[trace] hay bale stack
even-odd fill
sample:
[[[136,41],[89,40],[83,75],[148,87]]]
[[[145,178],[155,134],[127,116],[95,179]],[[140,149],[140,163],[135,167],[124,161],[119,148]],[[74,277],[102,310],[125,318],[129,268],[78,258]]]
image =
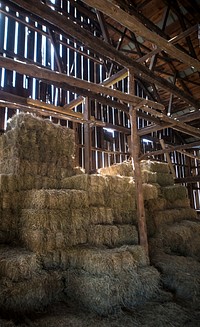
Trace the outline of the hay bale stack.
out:
[[[117,175],[122,176],[134,177],[134,173],[133,168],[131,161],[124,161],[124,162],[117,164],[115,164],[109,167],[102,168],[98,170],[98,173],[102,175],[117,176]]]
[[[68,297],[74,301],[75,301],[88,310],[101,315],[107,315],[113,313],[119,312],[121,308],[132,308],[140,304],[141,305],[152,298],[157,293],[159,282],[159,273],[155,268],[151,267],[147,268],[140,268],[124,272],[123,269],[119,275],[93,275],[88,273],[83,270],[68,270],[65,275],[66,280],[65,285],[66,285],[65,292]]]
[[[31,279],[25,279],[21,281],[13,281],[7,277],[1,278],[0,283],[0,309],[5,312],[11,313],[22,314],[26,314],[35,311],[44,309],[48,305],[56,300],[60,298],[63,288],[63,283],[60,274],[56,272],[49,272],[41,271],[35,274]]]
[[[17,178],[16,184],[12,190],[19,189],[26,189],[46,187],[50,187],[57,188],[61,179],[76,174],[74,167],[74,155],[75,151],[74,132],[70,129],[56,125],[47,120],[37,118],[29,114],[20,113],[19,115],[14,116],[8,125],[8,130],[5,134],[1,136],[1,148],[0,171],[1,174],[13,175],[13,179]],[[12,179],[10,175],[8,179]],[[6,187],[8,187],[5,180]]]
[[[39,264],[37,260],[36,254],[33,253],[21,248],[12,247],[4,246],[0,246],[0,276],[2,277],[6,277],[15,282],[21,281],[25,279],[29,279],[35,275],[39,270]]]
[[[186,220],[179,223],[173,224],[172,226],[168,226],[163,230],[161,235],[158,236],[162,238],[162,245],[163,249],[169,253],[176,253],[177,255],[190,256],[198,260],[200,259],[200,222],[198,221],[188,221]]]
[[[172,185],[174,186],[170,186],[162,187],[161,190],[162,197],[166,199],[167,201],[172,202],[176,201],[177,200],[183,200],[188,198],[187,188],[185,186],[181,185]]]
[[[146,160],[142,160],[140,164],[141,166],[141,170],[143,170],[160,173],[169,173],[169,168],[167,163],[160,162],[158,161]]]

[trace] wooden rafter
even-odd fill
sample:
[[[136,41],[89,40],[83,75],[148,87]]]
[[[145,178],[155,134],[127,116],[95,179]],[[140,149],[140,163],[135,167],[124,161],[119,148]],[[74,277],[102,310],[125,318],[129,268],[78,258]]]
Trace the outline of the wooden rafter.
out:
[[[171,83],[160,77],[156,75],[147,68],[128,57],[116,50],[111,46],[103,41],[99,39],[98,40],[92,34],[70,21],[69,19],[66,21],[65,17],[54,11],[53,11],[47,6],[43,4],[38,1],[34,1],[34,4],[27,2],[24,0],[10,0],[11,3],[15,2],[14,3],[27,10],[42,18],[49,23],[54,25],[58,28],[65,33],[69,34],[79,40],[83,43],[89,48],[101,55],[108,58],[112,61],[116,62],[124,67],[126,67],[132,71],[136,76],[149,82],[154,83],[167,91],[172,92],[178,97],[187,103],[195,107],[196,108],[200,108],[200,102],[192,97],[186,94],[181,90],[177,87],[173,86]]]
[[[141,23],[134,17],[130,15],[116,5],[116,0],[101,0],[100,2],[97,0],[84,0],[82,1],[92,7],[96,8],[129,29],[131,31],[156,45],[160,48],[167,52],[171,56],[176,58],[184,63],[189,67],[193,66],[195,68],[200,72],[200,62],[196,59],[195,59],[183,52],[178,49],[171,44],[168,43],[165,39],[158,35],[157,35],[151,31]]]

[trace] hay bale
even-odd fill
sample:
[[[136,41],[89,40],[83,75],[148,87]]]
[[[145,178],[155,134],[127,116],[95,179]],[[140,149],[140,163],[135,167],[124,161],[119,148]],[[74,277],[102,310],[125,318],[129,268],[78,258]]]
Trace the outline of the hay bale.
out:
[[[136,225],[137,223],[137,211],[135,210],[131,210],[128,208],[121,210],[121,207],[120,210],[114,207],[113,211],[114,223],[119,224],[132,224]]]
[[[21,248],[17,248],[1,246],[0,249],[0,274],[2,277],[6,277],[16,282],[24,279],[28,279],[32,277],[38,270],[39,266],[36,255],[33,253],[29,252],[26,250]]]
[[[159,289],[160,275],[158,271],[153,267],[143,267],[145,268],[140,268],[136,271],[131,271],[123,273],[119,276],[120,281],[122,284],[122,302],[124,307],[132,309],[136,306],[144,305],[146,301],[150,301],[155,296]]]
[[[66,210],[69,208],[76,208],[87,207],[88,205],[88,197],[86,192],[77,190],[64,190],[52,189],[50,190],[42,189],[40,190],[33,190],[26,192],[22,192],[20,193],[22,200],[22,208],[26,208],[45,209],[58,209],[62,208],[62,210]]]
[[[90,274],[86,272],[73,269],[69,269],[65,275],[65,292],[67,297],[71,299],[83,307],[92,312],[94,312],[100,315],[106,315],[115,313],[120,310],[120,301],[121,299],[119,283],[117,278],[111,277],[106,275],[100,276],[95,276]]]
[[[149,200],[158,198],[159,192],[157,185],[145,184],[142,185],[143,188],[143,192],[144,200]]]
[[[194,219],[198,216],[197,215],[194,209],[188,208],[181,208],[177,209],[170,209],[163,211],[158,211],[154,212],[154,216],[151,216],[154,222],[156,229],[158,230],[163,226],[167,224],[171,224],[175,222],[179,222],[183,220],[187,220]]]
[[[24,314],[30,313],[35,311],[44,309],[48,305],[54,301],[60,299],[63,288],[63,283],[59,274],[55,272],[47,273],[42,271],[36,274],[30,279],[18,282],[13,282],[9,279],[3,277],[0,282],[0,307],[3,312],[5,310],[11,313]]]
[[[161,186],[170,186],[174,185],[174,179],[172,174],[168,172],[169,173],[163,173],[157,172],[156,175],[156,179],[157,183]]]
[[[115,176],[119,175],[120,176],[128,176],[133,177],[134,175],[134,173],[131,161],[124,161],[124,162],[112,165],[112,166],[99,169],[98,172],[102,175],[106,175]]]
[[[161,279],[165,287],[171,291],[175,292],[177,298],[185,301],[199,302],[200,296],[200,263],[192,258],[181,256],[162,254],[162,255],[158,256],[154,259],[154,263],[157,268],[161,271]]]
[[[177,200],[183,200],[188,198],[187,188],[185,186],[181,185],[173,185],[175,186],[170,186],[162,187],[161,189],[161,193],[163,197],[169,201],[171,201],[173,202]]]
[[[105,245],[108,246],[113,246],[117,243],[119,235],[118,234],[118,230],[117,226],[109,225],[91,225],[93,226],[89,226],[87,230],[87,235],[88,243],[92,245],[99,246]]]
[[[157,174],[156,172],[152,172],[147,170],[142,170],[141,172],[142,182],[145,183],[157,183]]]
[[[169,173],[169,168],[167,163],[165,163],[157,161],[146,160],[142,160],[140,163],[141,170],[145,170],[153,172],[165,173]]]
[[[93,224],[113,224],[113,212],[111,208],[103,207],[99,207],[91,206],[90,209],[90,223]]]
[[[135,211],[136,207],[136,200],[134,195],[122,193],[117,195],[113,192],[113,193],[108,194],[106,202],[108,206],[110,206],[114,211],[115,212],[124,212]]]
[[[128,224],[124,225],[118,225],[118,238],[116,244],[116,245],[120,245],[127,244],[127,245],[132,244],[138,244],[138,232],[136,227],[132,225]]]

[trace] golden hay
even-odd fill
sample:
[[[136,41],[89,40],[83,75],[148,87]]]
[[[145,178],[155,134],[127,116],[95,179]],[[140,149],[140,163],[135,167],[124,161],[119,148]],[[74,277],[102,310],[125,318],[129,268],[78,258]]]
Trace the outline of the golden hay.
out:
[[[90,210],[90,223],[93,224],[113,224],[113,212],[111,208],[103,207],[99,207],[91,206],[89,210]]]
[[[163,173],[157,172],[156,175],[157,183],[161,186],[167,186],[174,185],[174,179],[172,174],[168,173]]]
[[[157,183],[157,174],[156,172],[152,172],[147,170],[142,170],[141,173],[142,182],[145,183]]]
[[[50,190],[42,189],[40,190],[33,190],[25,192],[21,192],[20,194],[22,199],[22,208],[27,208],[27,209],[31,208],[40,209],[58,209],[62,208],[62,210],[67,210],[68,208],[72,208],[87,207],[88,205],[88,197],[86,192],[77,190],[64,190],[52,189]]]
[[[88,243],[92,245],[99,246],[105,245],[108,246],[113,246],[117,243],[118,237],[118,229],[116,226],[110,225],[91,225],[93,226],[89,226],[87,230],[88,238]]]
[[[0,249],[0,274],[2,277],[6,277],[12,280],[13,281],[18,281],[31,278],[36,272],[39,268],[39,265],[37,259],[36,254],[29,252],[26,250],[21,248],[1,246]]]
[[[2,278],[0,282],[0,307],[3,312],[5,310],[13,313],[22,314],[29,313],[34,311],[43,309],[52,302],[59,299],[61,295],[63,288],[63,284],[61,278],[59,274],[55,272],[47,273],[41,271],[41,272],[34,275],[33,278],[18,282],[13,282],[7,278]]]
[[[169,168],[167,163],[160,162],[156,161],[147,160],[143,160],[140,162],[141,170],[145,170],[154,172],[167,173],[169,172]]]
[[[99,169],[98,172],[102,175],[107,175],[114,176],[118,175],[123,176],[134,176],[134,172],[133,170],[132,163],[129,161],[125,161],[123,162],[118,164],[112,165],[112,166]]]
[[[159,225],[165,223],[169,224],[175,222],[180,222],[180,221],[188,219],[188,220],[197,218],[197,214],[195,210],[191,208],[181,208],[177,209],[169,209],[161,212],[161,211],[156,213],[154,218],[155,220],[156,225]]]
[[[143,186],[143,192],[144,200],[149,200],[158,198],[159,192],[157,185],[145,184],[141,185]]]
[[[130,210],[129,208],[123,209],[114,208],[113,211],[114,223],[121,224],[137,224],[137,211],[135,210]]]
[[[171,201],[173,202],[177,200],[183,200],[187,198],[188,196],[187,192],[187,188],[185,186],[181,185],[173,185],[175,186],[171,186],[163,187],[161,189],[161,193],[163,197],[169,201]]]

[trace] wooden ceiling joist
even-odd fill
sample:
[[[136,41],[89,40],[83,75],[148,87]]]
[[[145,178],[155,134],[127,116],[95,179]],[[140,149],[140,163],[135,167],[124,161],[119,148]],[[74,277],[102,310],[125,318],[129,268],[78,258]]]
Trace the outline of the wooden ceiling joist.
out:
[[[35,15],[42,18],[44,20],[49,24],[56,26],[56,29],[60,28],[60,31],[72,36],[83,43],[87,47],[97,53],[101,56],[117,63],[129,69],[137,76],[141,79],[153,83],[167,91],[174,94],[179,98],[192,106],[197,109],[200,107],[200,101],[196,100],[193,96],[188,95],[177,87],[163,78],[156,75],[151,71],[143,65],[130,58],[114,48],[110,45],[100,39],[98,39],[90,33],[79,26],[69,19],[68,20],[60,14],[52,9],[46,5],[37,1],[34,2],[34,4],[23,0],[9,0],[8,2],[17,4],[22,8]],[[170,48],[173,45],[169,44]]]
[[[161,49],[165,51],[170,55],[175,58],[176,58],[186,64],[187,66],[196,68],[200,72],[200,64],[199,60],[195,59],[192,57],[181,51],[159,35],[151,31],[138,20],[134,16],[130,15],[116,5],[116,0],[100,0],[102,1],[94,0],[83,0],[83,2],[90,6],[99,10],[119,23],[138,35],[151,42]]]

